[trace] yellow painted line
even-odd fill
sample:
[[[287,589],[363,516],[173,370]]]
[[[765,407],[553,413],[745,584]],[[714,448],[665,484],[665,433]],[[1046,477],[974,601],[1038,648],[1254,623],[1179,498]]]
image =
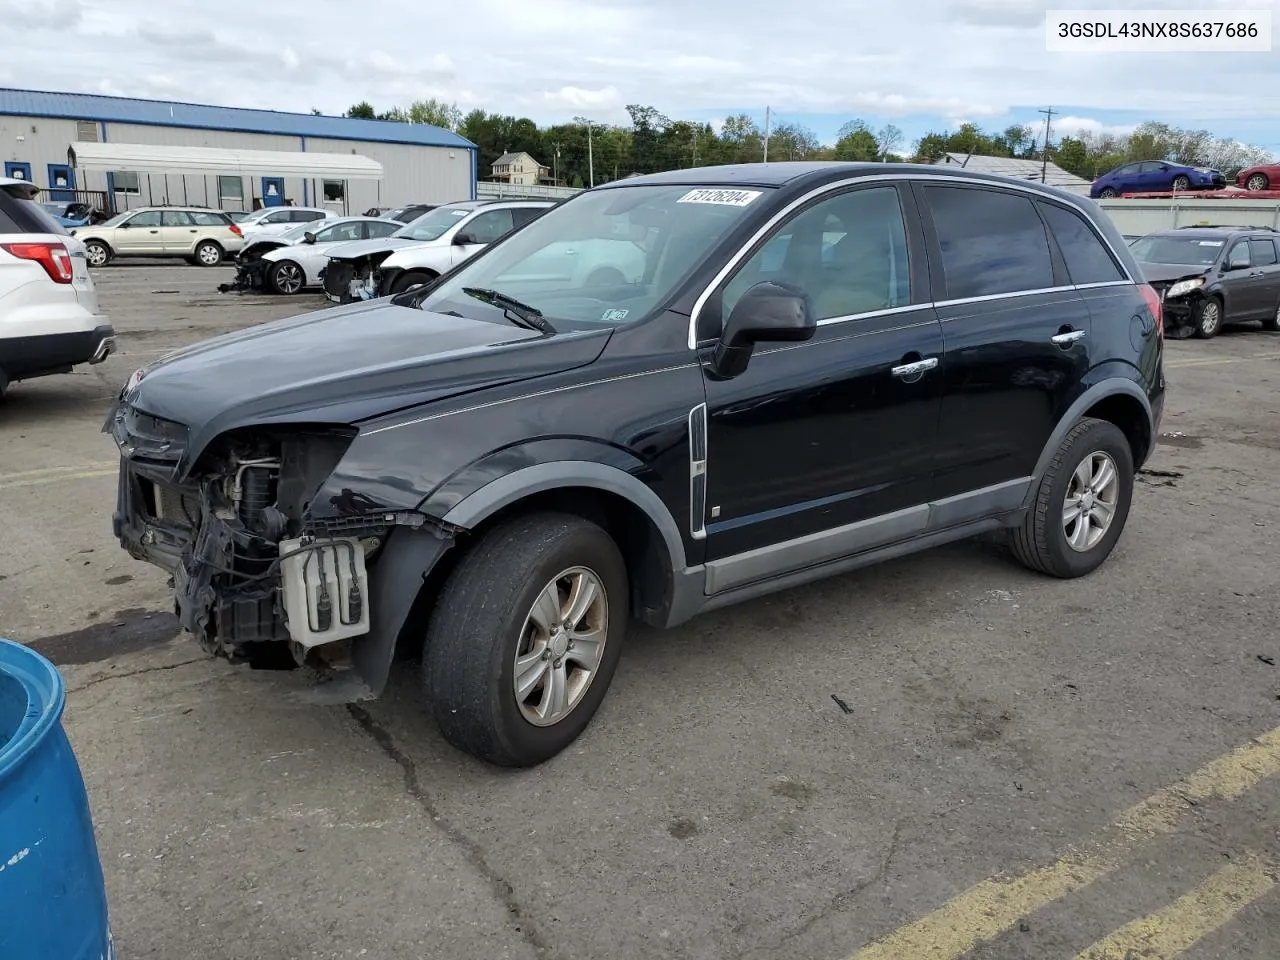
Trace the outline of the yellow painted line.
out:
[[[0,490],[25,487],[41,486],[63,481],[86,479],[118,475],[118,464],[117,466],[88,469],[80,468],[74,471],[24,477],[20,475],[0,475]]]
[[[860,949],[851,960],[941,960],[961,957],[983,941],[991,939],[1018,923],[1020,919],[1057,899],[1116,870],[1144,843],[1174,831],[1193,801],[1235,798],[1280,771],[1280,727],[1210,762],[1185,779],[1166,788],[1125,811],[1086,846],[1044,867],[1013,877],[998,876],[979,882],[922,918]]]
[[[1276,884],[1273,865],[1260,858],[1250,856],[1219,870],[1198,886],[1170,905],[1147,916],[1132,921],[1079,953],[1075,960],[1126,960],[1137,957],[1147,960],[1170,960],[1177,957],[1229,921],[1244,908],[1270,891]]]
[[[1226,364],[1273,360],[1280,359],[1280,352],[1271,354],[1263,354],[1249,357],[1201,358],[1192,358],[1180,360],[1166,360],[1163,365],[1167,368],[1177,368],[1191,366]]]

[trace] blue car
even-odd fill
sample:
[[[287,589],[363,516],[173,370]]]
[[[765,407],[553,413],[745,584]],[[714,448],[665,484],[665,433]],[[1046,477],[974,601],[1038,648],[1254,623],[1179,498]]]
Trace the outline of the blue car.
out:
[[[1191,166],[1164,161],[1142,161],[1122,165],[1097,178],[1091,185],[1090,196],[1095,199],[1115,197],[1127,193],[1161,192],[1223,189],[1226,184],[1226,177],[1218,170]]]
[[[91,205],[81,202],[45,202],[40,205],[57,221],[66,228],[82,227],[88,225],[93,211]]]

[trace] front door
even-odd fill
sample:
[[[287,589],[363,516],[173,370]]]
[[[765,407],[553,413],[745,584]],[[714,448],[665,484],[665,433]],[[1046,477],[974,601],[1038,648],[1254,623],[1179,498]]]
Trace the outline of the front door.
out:
[[[65,202],[70,202],[75,200],[76,181],[74,168],[65,164],[48,164],[47,170],[50,191],[49,195],[51,200]]]
[[[807,343],[759,346],[742,374],[726,381],[706,376],[706,502],[703,516],[711,593],[855,553],[920,532],[926,524],[940,403],[942,335],[922,279],[927,276],[909,194],[894,186],[874,185],[836,191],[814,201],[779,225],[703,307],[722,321],[745,291],[760,281],[783,281],[807,292],[819,323],[815,336]]]
[[[4,175],[10,178],[24,180],[31,183],[32,178],[31,163],[15,161],[6,161],[4,164]]]
[[[283,177],[262,177],[262,201],[264,206],[270,207],[283,205],[285,197],[285,183]]]
[[[1225,254],[1221,285],[1225,296],[1225,318],[1233,322],[1257,319],[1270,315],[1276,307],[1275,274],[1268,275],[1268,270],[1274,270],[1275,250],[1272,241],[1240,239],[1233,243]],[[1259,261],[1271,261],[1265,265]]]
[[[164,243],[161,231],[161,212],[157,210],[139,212],[121,223],[115,230],[111,242],[113,249],[118,253],[124,255],[157,255],[164,252]]]
[[[455,265],[475,254],[486,245],[499,239],[515,228],[511,208],[503,208],[479,213],[462,223],[457,229],[451,249],[451,265]],[[464,239],[467,243],[458,243]]]
[[[954,510],[958,517],[968,502],[974,513],[989,513],[998,506],[1016,507],[1054,428],[1090,366],[1091,315],[1087,303],[1073,286],[1059,255],[1051,251],[1046,225],[1028,195],[990,187],[928,185],[917,189],[932,257],[939,265],[933,276],[933,290],[945,343],[937,484],[939,498],[963,497]]]

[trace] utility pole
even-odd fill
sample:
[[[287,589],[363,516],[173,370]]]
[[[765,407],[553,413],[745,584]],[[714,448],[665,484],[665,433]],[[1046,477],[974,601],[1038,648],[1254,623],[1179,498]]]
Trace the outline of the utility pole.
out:
[[[697,167],[697,149],[698,129],[695,125],[693,132],[692,154],[691,167]]]
[[[1052,108],[1044,109],[1038,111],[1046,116],[1045,127],[1045,138],[1042,157],[1042,172],[1041,177],[1042,183],[1047,182],[1047,167],[1050,141],[1051,119],[1055,112]]]
[[[594,188],[594,170],[593,149],[592,126],[592,122],[587,119],[589,157],[589,187]]]
[[[764,136],[763,163],[768,163],[768,148],[770,136],[770,128],[771,114],[769,106],[766,106],[766,110]]]

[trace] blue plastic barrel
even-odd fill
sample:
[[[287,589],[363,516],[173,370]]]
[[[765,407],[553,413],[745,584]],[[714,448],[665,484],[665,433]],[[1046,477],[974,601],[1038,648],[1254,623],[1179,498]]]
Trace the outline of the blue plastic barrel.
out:
[[[61,723],[65,700],[65,684],[52,662],[23,645],[0,638],[0,957],[4,960],[109,960],[113,957],[104,882],[86,791],[80,769]]]

